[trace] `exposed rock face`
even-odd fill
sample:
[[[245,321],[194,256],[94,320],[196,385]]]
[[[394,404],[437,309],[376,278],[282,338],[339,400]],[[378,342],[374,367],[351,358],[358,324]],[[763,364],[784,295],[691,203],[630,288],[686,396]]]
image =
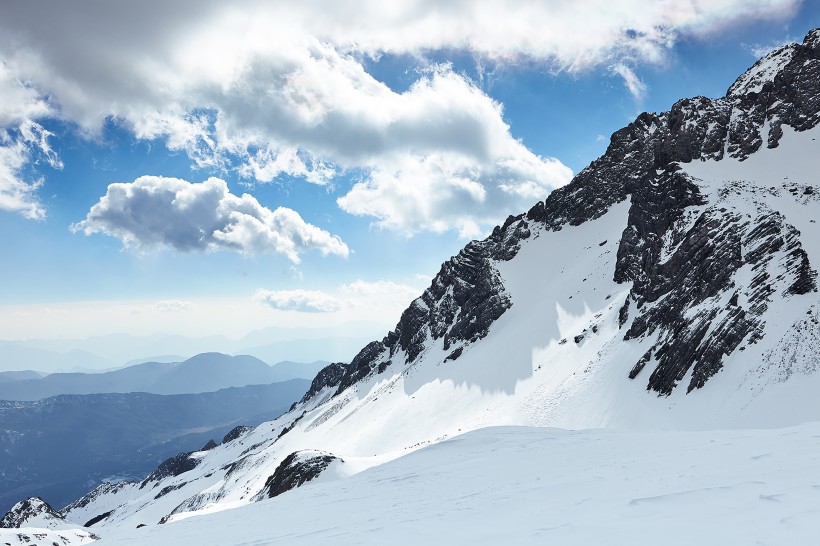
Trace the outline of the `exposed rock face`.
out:
[[[224,436],[222,440],[222,444],[225,444],[237,439],[241,436],[252,430],[252,427],[247,426],[243,425],[239,425],[230,431]]]
[[[50,520],[56,522],[64,522],[63,518],[47,503],[39,497],[32,497],[15,504],[4,516],[0,521],[0,528],[15,528],[26,527],[28,522],[35,518]]]
[[[365,346],[354,358],[346,368],[344,373],[340,380],[337,393],[343,390],[362,379],[373,370],[373,363],[386,351],[386,344],[382,341],[374,341]]]
[[[513,258],[519,249],[519,242],[530,236],[527,222],[521,216],[509,218],[503,227],[496,228],[488,239],[471,242],[456,256],[445,262],[427,290],[404,311],[396,328],[382,340],[370,343],[346,366],[334,364],[321,371],[303,400],[307,400],[324,386],[338,385],[336,395],[371,374],[382,373],[395,362],[401,365],[410,364],[418,358],[429,339],[441,343],[445,350],[453,348],[453,360],[459,356],[464,345],[474,342],[486,336],[492,323],[496,320],[512,305],[494,263]]]
[[[784,121],[799,131],[814,127],[820,119],[820,55],[816,32],[810,33],[803,45],[792,44],[776,51],[760,61],[736,81],[726,97],[712,101],[701,97],[677,102],[670,111],[660,115],[642,114],[635,123],[613,136],[613,145],[621,145],[620,139],[626,132],[632,140],[634,170],[643,170],[643,181],[627,183],[627,190],[632,196],[629,223],[620,242],[615,281],[634,283],[621,323],[626,323],[633,302],[637,315],[625,334],[625,340],[657,333],[658,341],[654,348],[654,369],[648,379],[648,388],[668,395],[689,371],[692,375],[686,391],[702,387],[706,380],[721,369],[723,357],[732,353],[745,341],[753,344],[764,332],[760,318],[775,290],[767,268],[775,259],[781,265],[780,277],[788,277],[790,294],[802,294],[816,290],[816,275],[797,236],[797,230],[773,210],[760,210],[758,217],[749,221],[728,205],[712,206],[684,220],[684,212],[702,203],[696,183],[677,173],[679,164],[702,158],[718,160],[725,154],[743,160],[764,145],[761,135],[767,126],[766,147],[778,147]],[[727,303],[705,304],[732,286],[739,268],[749,265],[756,274],[740,306],[736,295]],[[641,359],[629,375],[635,378],[650,359]],[[660,257],[664,245],[675,250],[662,261]]]
[[[217,447],[219,445],[212,439],[210,439],[201,449],[200,447],[200,451],[208,451],[213,449]]]
[[[325,388],[339,385],[347,370],[347,365],[340,363],[332,363],[321,370],[313,380],[310,387],[300,402],[304,402],[314,397]]]
[[[112,510],[98,515],[86,522],[83,526],[86,527],[90,527],[104,520],[114,513],[114,510]]]
[[[279,465],[271,476],[266,480],[264,488],[260,496],[271,498],[301,486],[305,483],[314,479],[322,473],[332,462],[338,458],[328,453],[311,451],[298,451],[287,456]]]
[[[186,453],[181,453],[162,462],[140,485],[140,490],[148,484],[152,482],[158,482],[165,478],[172,476],[177,476],[193,469],[200,463],[200,459],[190,457],[191,451]]]

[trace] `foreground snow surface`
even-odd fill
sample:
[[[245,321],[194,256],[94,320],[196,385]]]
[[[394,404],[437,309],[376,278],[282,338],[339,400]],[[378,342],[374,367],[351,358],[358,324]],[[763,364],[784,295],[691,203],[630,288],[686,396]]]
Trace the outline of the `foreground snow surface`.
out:
[[[217,513],[198,515],[167,524],[139,528],[107,528],[99,545],[188,544],[206,545],[321,544],[504,544],[517,543],[600,544],[806,544],[817,540],[820,524],[820,422],[783,429],[715,431],[569,431],[549,428],[493,427],[470,432],[420,450],[347,479],[307,485],[279,497]]]

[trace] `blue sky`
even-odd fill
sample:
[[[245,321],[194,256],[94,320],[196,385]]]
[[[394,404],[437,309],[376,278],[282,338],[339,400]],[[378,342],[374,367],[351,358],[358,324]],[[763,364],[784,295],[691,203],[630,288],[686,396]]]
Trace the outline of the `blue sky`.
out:
[[[818,3],[794,0],[503,2],[404,2],[389,8],[367,1],[329,7],[319,2],[240,2],[227,8],[216,2],[118,4],[103,1],[5,5],[0,21],[0,199],[1,256],[0,339],[80,337],[118,332],[241,335],[254,329],[278,325],[330,328],[359,321],[376,331],[393,326],[405,304],[424,289],[443,261],[508,215],[526,210],[604,151],[610,135],[644,111],[663,111],[679,98],[698,95],[717,97],[761,54],[820,25]]]

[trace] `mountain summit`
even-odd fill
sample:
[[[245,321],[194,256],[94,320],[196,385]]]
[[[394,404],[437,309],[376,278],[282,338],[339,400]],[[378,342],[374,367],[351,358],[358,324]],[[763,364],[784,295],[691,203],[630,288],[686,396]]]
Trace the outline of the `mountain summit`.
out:
[[[299,485],[347,476],[462,432],[494,425],[537,425],[570,428],[713,428],[786,426],[820,418],[820,405],[806,403],[820,385],[820,310],[816,266],[820,259],[820,183],[817,166],[820,111],[820,31],[814,30],[800,43],[774,50],[742,75],[721,99],[699,97],[677,101],[668,112],[644,114],[613,135],[607,151],[563,187],[525,213],[508,219],[485,240],[472,242],[443,265],[428,289],[405,310],[394,330],[363,348],[350,364],[331,364],[318,374],[304,398],[285,415],[215,449],[190,455],[200,462],[191,470],[141,486],[133,485],[96,495],[63,516],[81,522],[106,513],[98,532],[173,522],[200,512],[231,508],[283,492],[281,484]]]
[[[439,347],[448,352],[445,360],[456,360],[466,348],[488,334],[493,324],[515,303],[502,273],[515,262],[523,244],[545,248],[540,259],[564,261],[559,278],[542,279],[543,283],[561,283],[570,296],[541,299],[542,305],[568,306],[575,278],[565,276],[573,255],[533,241],[542,236],[571,243],[583,231],[572,229],[625,209],[626,219],[596,245],[615,284],[608,289],[626,293],[617,312],[619,340],[652,343],[628,371],[630,379],[644,378],[649,389],[668,396],[684,380],[687,392],[701,387],[724,366],[735,351],[763,347],[769,308],[817,290],[817,274],[806,248],[818,252],[817,227],[809,217],[817,208],[817,179],[813,157],[804,153],[818,150],[813,131],[820,117],[820,29],[809,33],[802,44],[789,44],[770,53],[737,79],[722,99],[699,97],[679,101],[662,114],[645,113],[613,135],[606,153],[577,175],[569,185],[557,190],[522,216],[511,217],[486,240],[472,243],[444,265],[429,289],[405,311],[396,329],[381,341],[370,344],[343,370],[337,365],[337,395],[357,381],[397,363],[401,366],[414,364],[423,352]],[[331,385],[320,376],[310,394]],[[595,325],[574,334],[576,345]],[[775,152],[788,132],[787,150]],[[814,303],[817,297],[798,300]]]

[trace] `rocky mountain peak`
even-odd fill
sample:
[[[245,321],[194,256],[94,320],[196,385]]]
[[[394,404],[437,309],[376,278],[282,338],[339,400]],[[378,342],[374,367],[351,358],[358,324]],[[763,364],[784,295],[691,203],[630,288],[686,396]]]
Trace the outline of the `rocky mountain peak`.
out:
[[[28,523],[36,518],[42,522],[64,523],[63,519],[49,504],[39,497],[32,497],[16,503],[4,516],[0,521],[0,528],[17,528],[26,527]]]
[[[820,29],[815,29],[808,33],[801,44],[791,43],[778,47],[760,59],[734,82],[727,92],[727,96],[739,97],[753,93],[760,93],[767,84],[774,84],[775,77],[783,71],[786,66],[793,62],[799,65],[807,66],[809,60],[820,58]]]
[[[787,64],[791,61],[797,51],[799,46],[793,43],[776,48],[758,61],[738,78],[727,91],[727,96],[742,96],[753,92],[758,94],[765,84],[772,82],[774,78],[782,69]]]
[[[820,28],[810,30],[804,38],[803,45],[815,49],[820,48]]]
[[[604,215],[615,203],[630,200],[628,223],[620,237],[614,281],[632,286],[620,312],[624,341],[653,337],[657,342],[633,367],[628,377],[636,379],[651,362],[647,388],[667,396],[689,374],[687,392],[700,387],[721,369],[726,356],[765,335],[764,313],[772,299],[816,291],[816,271],[798,236],[799,231],[776,211],[763,206],[751,220],[727,198],[716,202],[704,185],[681,167],[694,162],[731,160],[744,161],[760,150],[778,148],[786,125],[799,132],[814,128],[820,120],[820,29],[810,32],[802,44],[783,45],[757,62],[735,81],[724,98],[695,97],[680,100],[664,113],[642,113],[634,122],[613,134],[607,152],[580,172],[567,186],[558,189],[523,215],[512,216],[483,241],[474,241],[444,264],[425,293],[407,308],[394,331],[363,349],[347,367],[328,367],[303,401],[330,384],[336,386],[336,395],[368,376],[384,372],[391,365],[409,366],[434,343],[449,353],[445,361],[458,359],[467,346],[485,337],[495,321],[516,303],[508,297],[496,264],[514,259],[522,243],[540,229],[559,231],[568,226],[577,226]],[[740,269],[750,267],[759,274],[741,290],[737,285]],[[733,289],[744,296],[741,304],[726,305],[721,299]],[[775,287],[769,270],[773,262],[780,266]]]

